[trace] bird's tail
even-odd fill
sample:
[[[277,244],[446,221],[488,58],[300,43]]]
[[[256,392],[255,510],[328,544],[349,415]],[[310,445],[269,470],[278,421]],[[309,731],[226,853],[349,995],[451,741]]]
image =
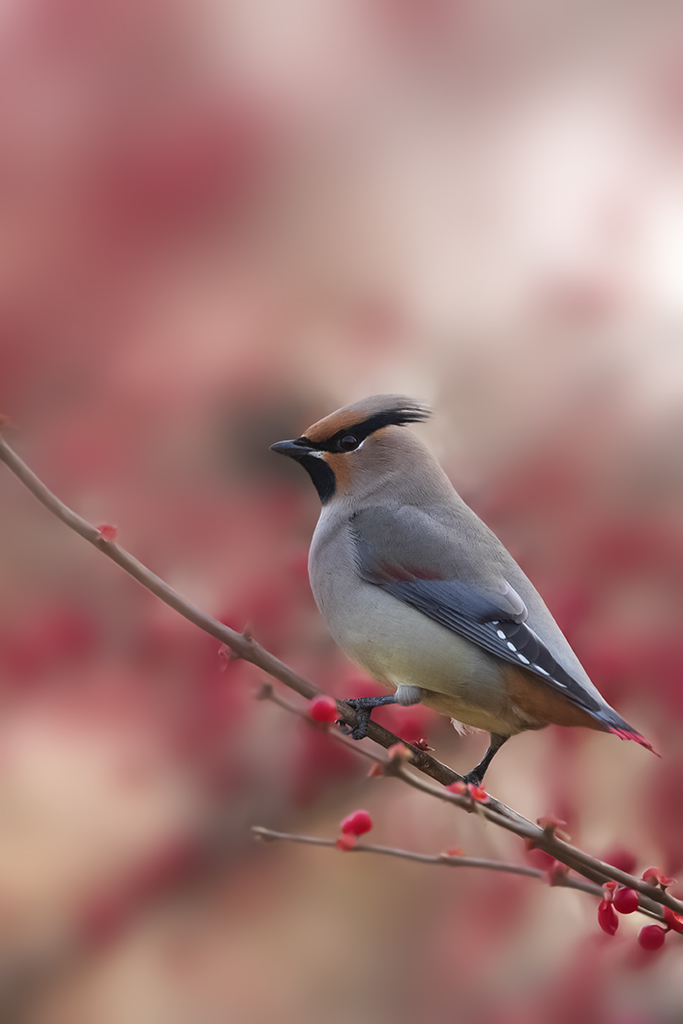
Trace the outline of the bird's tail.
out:
[[[624,740],[632,740],[649,750],[657,756],[661,756],[653,747],[650,742],[618,715],[613,709],[609,708],[609,710],[594,716],[605,726],[606,730]]]

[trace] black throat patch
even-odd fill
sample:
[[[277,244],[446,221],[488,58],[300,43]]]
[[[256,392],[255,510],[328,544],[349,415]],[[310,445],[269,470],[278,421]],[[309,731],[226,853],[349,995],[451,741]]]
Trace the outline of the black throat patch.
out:
[[[333,470],[322,458],[310,455],[306,455],[298,460],[308,473],[316,489],[322,504],[326,504],[333,496],[336,490],[336,478]]]

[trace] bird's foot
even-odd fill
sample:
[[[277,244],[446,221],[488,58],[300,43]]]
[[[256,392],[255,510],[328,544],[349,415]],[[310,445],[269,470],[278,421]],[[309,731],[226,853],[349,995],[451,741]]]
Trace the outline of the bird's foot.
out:
[[[465,782],[472,785],[481,786],[488,767],[496,753],[509,737],[504,736],[492,733],[490,736],[490,745],[482,761],[463,777]]]
[[[464,782],[469,785],[481,786],[485,772],[478,770],[480,766],[477,766],[465,775],[463,777]]]
[[[355,740],[361,740],[367,736],[368,727],[373,709],[379,706],[396,703],[396,696],[394,694],[384,696],[346,699],[344,702],[355,711],[357,720],[356,725],[352,727],[345,723],[340,723],[340,729],[344,734],[349,735]]]

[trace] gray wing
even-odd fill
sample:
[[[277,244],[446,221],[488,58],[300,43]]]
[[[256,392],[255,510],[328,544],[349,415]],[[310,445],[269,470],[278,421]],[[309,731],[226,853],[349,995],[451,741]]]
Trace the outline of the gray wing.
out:
[[[560,665],[528,622],[528,609],[520,596],[505,578],[495,552],[491,554],[484,550],[481,536],[459,537],[455,531],[413,507],[363,509],[352,517],[351,526],[355,541],[358,570],[362,578],[499,658],[533,673],[546,684],[595,716],[602,718],[609,705],[599,700]]]

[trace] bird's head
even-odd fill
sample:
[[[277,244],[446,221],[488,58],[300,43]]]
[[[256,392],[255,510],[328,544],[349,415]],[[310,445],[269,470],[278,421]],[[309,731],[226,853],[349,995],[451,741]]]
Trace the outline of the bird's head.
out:
[[[324,505],[339,495],[361,497],[376,486],[389,473],[407,470],[407,464],[417,450],[426,452],[414,436],[398,428],[410,423],[424,421],[430,414],[430,409],[415,400],[399,395],[377,395],[340,409],[313,424],[298,439],[278,442],[271,446],[271,450],[299,461],[310,476]]]

